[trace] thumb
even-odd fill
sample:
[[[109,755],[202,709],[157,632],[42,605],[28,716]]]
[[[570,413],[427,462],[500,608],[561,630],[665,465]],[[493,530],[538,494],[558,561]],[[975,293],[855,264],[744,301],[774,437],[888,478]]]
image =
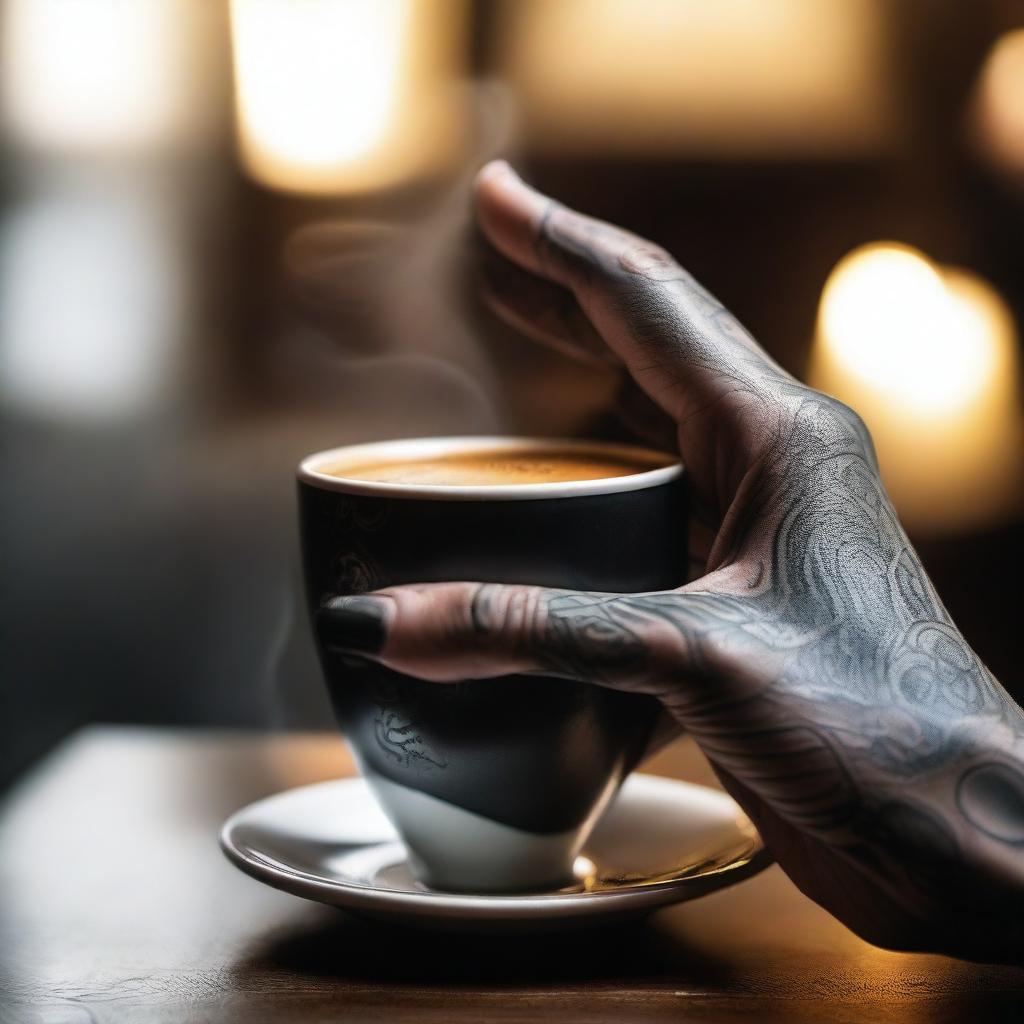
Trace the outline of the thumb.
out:
[[[720,599],[709,593],[625,595],[554,590],[531,586],[470,583],[444,583],[390,588],[372,594],[333,598],[316,612],[316,630],[325,648],[368,655],[394,670],[426,680],[446,682],[536,671],[664,697],[667,684],[678,690],[682,677],[707,675],[715,633],[702,624],[710,620],[709,603]]]

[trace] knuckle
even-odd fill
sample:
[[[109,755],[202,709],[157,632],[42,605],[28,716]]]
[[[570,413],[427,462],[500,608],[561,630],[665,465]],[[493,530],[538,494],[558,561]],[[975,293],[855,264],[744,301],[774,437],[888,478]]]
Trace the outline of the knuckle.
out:
[[[541,598],[539,589],[531,587],[485,584],[476,586],[469,595],[467,610],[468,624],[474,634],[495,641],[509,640],[523,634],[538,615]]]
[[[876,457],[873,439],[866,421],[855,409],[832,396],[806,388],[796,398],[796,403],[792,411],[792,435],[796,441],[806,447],[817,449],[834,449],[839,447],[859,450],[869,464],[876,465]]]
[[[629,624],[629,609],[621,599],[608,599],[604,596],[581,593],[567,593],[553,603],[544,619],[544,646],[550,652],[555,652],[577,664],[586,664],[596,669],[621,671],[642,664],[647,653],[644,641]]]
[[[863,418],[853,407],[836,398],[822,393],[820,400],[822,413],[832,417],[836,422],[848,424],[856,428],[866,428]]]
[[[683,279],[688,275],[667,250],[651,242],[631,236],[626,236],[618,256],[618,265],[625,272],[651,282],[663,282]]]
[[[823,396],[825,403],[825,414],[834,428],[856,441],[867,451],[873,452],[873,440],[868,425],[860,413],[845,403],[829,396]]]

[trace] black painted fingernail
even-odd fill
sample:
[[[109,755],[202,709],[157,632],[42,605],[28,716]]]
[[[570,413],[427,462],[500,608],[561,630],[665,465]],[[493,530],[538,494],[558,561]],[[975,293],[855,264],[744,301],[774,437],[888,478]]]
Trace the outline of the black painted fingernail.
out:
[[[332,598],[317,611],[315,619],[316,630],[321,643],[330,649],[366,654],[376,654],[383,648],[386,637],[386,602],[382,599],[359,595]]]

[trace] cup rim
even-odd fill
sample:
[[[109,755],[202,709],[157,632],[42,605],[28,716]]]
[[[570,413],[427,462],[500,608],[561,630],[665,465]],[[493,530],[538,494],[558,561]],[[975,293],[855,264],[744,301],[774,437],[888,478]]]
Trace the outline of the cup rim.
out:
[[[616,477],[543,483],[458,485],[412,484],[361,480],[328,474],[319,470],[327,461],[345,457],[368,458],[432,457],[497,448],[525,448],[619,455],[624,457],[673,458],[670,454],[652,448],[629,444],[591,440],[505,436],[470,435],[395,439],[342,446],[307,455],[296,468],[299,481],[320,489],[357,495],[406,499],[453,500],[537,500],[611,494],[655,487],[679,478],[685,470],[681,462]]]

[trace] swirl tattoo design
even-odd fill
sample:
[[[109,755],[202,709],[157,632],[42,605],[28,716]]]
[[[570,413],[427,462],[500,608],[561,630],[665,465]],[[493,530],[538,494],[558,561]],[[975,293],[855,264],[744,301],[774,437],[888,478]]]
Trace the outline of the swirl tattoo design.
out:
[[[1013,930],[997,894],[1024,890],[1024,715],[972,651],[942,606],[885,493],[869,432],[847,406],[802,385],[771,361],[730,313],[660,248],[638,239],[623,249],[622,231],[574,217],[552,202],[541,220],[536,259],[555,276],[587,283],[600,278],[604,296],[629,326],[633,348],[651,356],[650,365],[630,366],[641,385],[645,370],[688,378],[678,420],[682,437],[691,418],[725,402],[758,445],[737,488],[722,488],[719,537],[707,579],[742,564],[746,584],[654,594],[620,595],[548,592],[520,641],[547,674],[585,678],[656,695],[698,742],[718,772],[807,841],[839,851],[857,873],[874,878],[910,916],[935,920],[944,895],[941,883],[984,844],[1013,886],[971,893],[971,915],[998,918],[1003,936]],[[475,629],[486,636],[504,630],[503,610],[482,584],[473,602]],[[919,801],[906,796],[911,783],[935,798]],[[1008,751],[1005,764],[992,751]]]

